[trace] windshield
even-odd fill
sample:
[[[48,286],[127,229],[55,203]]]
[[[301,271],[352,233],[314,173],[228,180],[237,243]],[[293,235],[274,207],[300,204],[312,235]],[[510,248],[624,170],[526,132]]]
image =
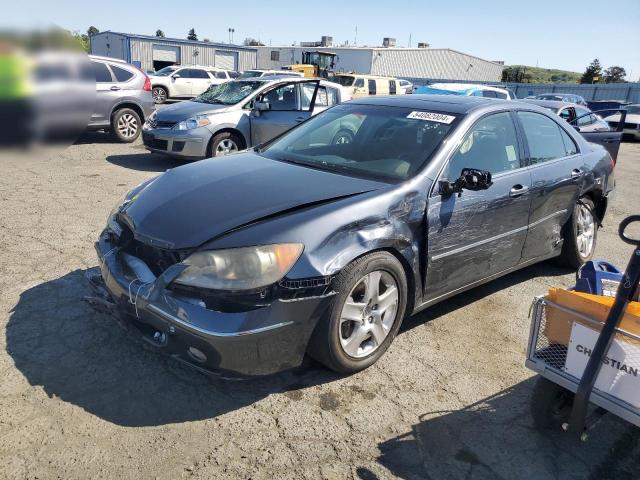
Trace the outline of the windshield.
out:
[[[177,69],[178,68],[169,66],[161,69],[153,74],[155,76],[167,76],[171,74],[177,70]]]
[[[251,78],[260,77],[263,73],[259,71],[245,71],[236,78],[240,79]]]
[[[640,114],[640,105],[630,105],[626,107],[628,115],[629,114]]]
[[[235,81],[231,81],[217,85],[211,87],[202,94],[191,100],[195,102],[228,105],[233,105],[245,99],[254,92],[266,84],[261,81],[245,81],[241,82]]]
[[[348,87],[352,86],[354,84],[355,78],[354,76],[342,75],[337,75],[339,76],[334,76],[329,80],[331,81],[339,84],[343,86]]]
[[[380,178],[392,181],[404,180],[416,174],[427,162],[451,129],[457,116],[440,112],[425,112],[407,108],[380,106],[343,104],[332,108],[316,116],[278,139],[259,152],[263,156],[274,159],[308,166],[324,170],[335,171],[357,176]]]

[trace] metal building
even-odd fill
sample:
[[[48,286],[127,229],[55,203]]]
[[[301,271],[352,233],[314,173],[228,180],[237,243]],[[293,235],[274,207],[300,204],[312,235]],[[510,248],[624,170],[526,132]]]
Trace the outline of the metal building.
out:
[[[503,65],[450,49],[385,47],[302,47],[298,46],[284,47],[257,47],[257,68],[268,69],[278,69],[285,65],[302,63],[302,52],[315,49],[322,51],[337,53],[335,69],[340,71],[396,77],[497,82],[501,80]]]
[[[91,54],[121,59],[139,67],[145,71],[156,71],[163,67],[176,64],[187,65],[205,65],[224,69],[241,71],[256,68],[257,60],[257,48],[225,44],[160,37],[104,31],[91,37]]]

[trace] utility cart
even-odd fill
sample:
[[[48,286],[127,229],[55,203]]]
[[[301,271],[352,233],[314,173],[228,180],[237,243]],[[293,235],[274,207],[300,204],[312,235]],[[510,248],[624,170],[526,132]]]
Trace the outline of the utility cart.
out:
[[[537,427],[558,428],[577,434],[582,441],[586,441],[589,431],[605,413],[611,413],[635,425],[640,427],[640,303],[637,299],[640,276],[640,241],[629,238],[624,232],[631,223],[640,222],[640,214],[626,218],[620,225],[619,234],[623,241],[636,246],[617,289],[615,298],[579,293],[572,290],[551,289],[548,295],[534,298],[531,311],[531,328],[527,352],[526,366],[540,375],[534,390],[531,405],[532,414]]]

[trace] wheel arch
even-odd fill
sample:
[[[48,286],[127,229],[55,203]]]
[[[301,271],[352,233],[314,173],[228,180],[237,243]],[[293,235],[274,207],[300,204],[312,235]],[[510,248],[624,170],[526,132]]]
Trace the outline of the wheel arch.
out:
[[[142,109],[139,105],[134,102],[129,102],[125,101],[114,106],[111,112],[110,117],[110,123],[112,123],[114,115],[120,110],[127,108],[134,110],[139,116],[142,124],[146,120]]]
[[[608,200],[601,190],[590,190],[582,194],[580,198],[588,198],[594,203],[595,209],[596,221],[600,226],[604,217],[606,213],[608,204]]]
[[[212,132],[212,135],[207,146],[207,152],[211,153],[211,149],[212,143],[215,137],[216,136],[221,133],[230,133],[235,135],[239,138],[242,143],[243,144],[239,146],[241,150],[247,148],[248,144],[246,139],[243,133],[239,129],[232,127],[228,126],[224,126]]]

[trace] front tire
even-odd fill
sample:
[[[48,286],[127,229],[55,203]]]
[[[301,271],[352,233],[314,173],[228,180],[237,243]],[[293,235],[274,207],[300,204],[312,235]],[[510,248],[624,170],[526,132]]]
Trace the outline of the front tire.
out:
[[[598,223],[595,214],[595,204],[587,197],[581,199],[575,204],[573,213],[563,228],[563,245],[561,255],[559,259],[562,264],[574,268],[578,268],[586,262],[592,259],[595,249],[597,237]]]
[[[387,350],[397,333],[405,313],[407,294],[407,282],[403,267],[396,257],[387,252],[376,252],[361,257],[343,269],[334,281],[335,296],[327,318],[321,319],[315,329],[309,344],[308,354],[329,368],[340,373],[352,373],[365,369],[377,361]]]
[[[207,154],[208,157],[216,157],[236,153],[243,149],[243,144],[240,138],[236,134],[229,132],[222,132],[215,135],[212,139],[209,146]]]
[[[116,111],[112,116],[111,129],[117,140],[124,143],[130,143],[135,141],[139,137],[141,130],[141,122],[139,114],[130,108],[124,108]]]

